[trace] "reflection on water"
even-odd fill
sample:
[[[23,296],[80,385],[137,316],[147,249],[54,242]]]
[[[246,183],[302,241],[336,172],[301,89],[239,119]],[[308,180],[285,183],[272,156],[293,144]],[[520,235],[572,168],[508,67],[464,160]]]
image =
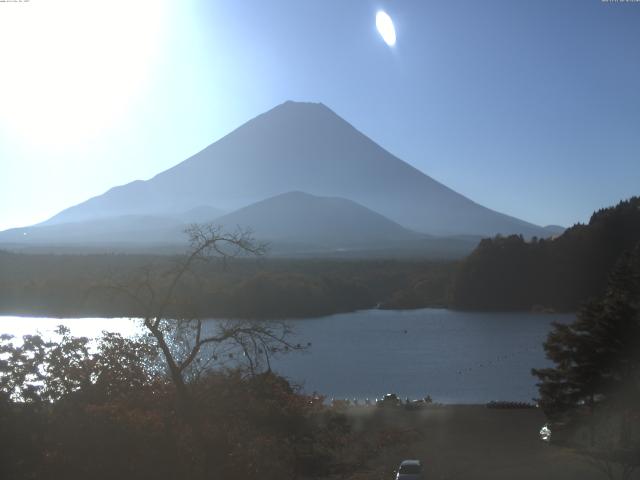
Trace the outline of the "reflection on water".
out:
[[[574,315],[549,315],[525,313],[484,313],[458,312],[442,309],[424,309],[411,311],[391,311],[373,310],[342,314],[319,318],[289,321],[295,333],[291,343],[312,344],[307,352],[280,356],[273,361],[274,369],[300,384],[309,392],[318,391],[330,397],[360,399],[380,397],[387,392],[394,392],[403,398],[421,398],[430,394],[435,401],[446,403],[482,403],[492,400],[530,401],[536,394],[535,380],[530,373],[531,368],[547,366],[542,346],[552,321],[566,322],[573,321]],[[58,324],[64,324],[77,336],[97,337],[104,329],[130,335],[140,331],[140,321],[126,319],[58,319],[19,317],[0,317],[0,333],[9,333],[18,336],[40,332],[45,336],[50,335]]]
[[[132,336],[142,331],[140,321],[127,318],[77,318],[71,319],[24,317],[14,316],[0,316],[0,333],[9,334],[19,338],[25,335],[40,334],[45,338],[50,338],[54,336],[54,331],[59,325],[63,325],[67,327],[71,330],[71,334],[78,337],[82,336],[90,338],[99,337],[103,331],[116,332],[120,333],[124,336]]]

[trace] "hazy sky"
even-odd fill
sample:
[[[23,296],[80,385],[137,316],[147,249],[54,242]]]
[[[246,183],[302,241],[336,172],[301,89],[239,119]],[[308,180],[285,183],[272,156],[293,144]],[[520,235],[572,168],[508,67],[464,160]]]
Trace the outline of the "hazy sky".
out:
[[[249,119],[287,99],[322,102],[394,154],[457,191],[486,206],[540,224],[570,224],[587,220],[592,211],[640,192],[640,3],[593,0],[465,0],[326,1],[298,0],[140,1],[32,0],[27,3],[0,3],[0,229],[42,221],[64,208],[134,179],[147,179],[195,153]],[[398,43],[390,49],[374,29],[377,10],[385,9],[395,22]]]

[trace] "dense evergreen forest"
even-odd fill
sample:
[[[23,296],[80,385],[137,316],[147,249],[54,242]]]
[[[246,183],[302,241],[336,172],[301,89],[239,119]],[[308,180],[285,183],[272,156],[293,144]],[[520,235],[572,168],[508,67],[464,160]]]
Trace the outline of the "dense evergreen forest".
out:
[[[453,262],[373,260],[289,260],[264,258],[237,258],[225,263],[215,260],[199,264],[194,272],[198,280],[184,286],[182,304],[173,308],[201,317],[256,318],[283,318],[310,317],[369,308],[417,308],[446,305],[455,266]],[[80,255],[24,254],[0,252],[0,314],[71,317],[82,316],[140,316],[144,313],[125,296],[116,294],[108,287],[114,284],[132,286],[141,275],[150,270],[158,272],[171,269],[178,257],[141,255]]]
[[[634,197],[615,206],[596,211],[587,225],[578,224],[570,228],[557,238],[524,240],[521,236],[498,237],[483,240],[472,254],[460,264],[452,290],[452,304],[454,308],[474,310],[511,310],[550,309],[564,311],[575,311],[584,302],[601,294],[604,290],[609,272],[620,257],[640,242],[640,197]]]

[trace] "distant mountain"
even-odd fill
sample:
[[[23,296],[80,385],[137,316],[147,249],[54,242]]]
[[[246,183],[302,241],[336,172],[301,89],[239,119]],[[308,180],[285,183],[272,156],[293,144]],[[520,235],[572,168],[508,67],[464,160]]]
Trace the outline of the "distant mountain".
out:
[[[29,227],[11,229],[0,233],[0,246],[9,244],[27,246],[85,246],[138,245],[146,245],[151,246],[161,244],[184,243],[185,236],[183,232],[185,225],[179,219],[146,215],[124,215],[118,216],[57,224],[38,225]]]
[[[91,251],[97,247],[133,247],[137,252],[145,246],[152,248],[159,245],[183,246],[186,238],[184,231],[188,225],[195,223],[214,223],[225,212],[212,206],[202,205],[183,212],[175,212],[167,216],[154,215],[130,214],[99,217],[62,223],[46,223],[28,227],[16,228],[0,232],[0,245],[20,245],[24,247],[63,246],[88,247]]]
[[[214,221],[225,213],[223,210],[207,205],[201,205],[182,212],[171,215],[175,218],[182,222],[187,224],[196,223],[210,223]]]
[[[258,240],[290,244],[304,245],[311,248],[326,249],[351,249],[355,247],[381,247],[406,244],[423,239],[427,236],[410,231],[379,214],[350,200],[334,197],[321,197],[299,192],[289,192],[256,203],[219,218],[216,222],[228,227],[239,226],[250,227]]]
[[[287,102],[255,118],[190,158],[146,181],[137,181],[113,188],[104,194],[63,211],[44,223],[50,225],[126,215],[170,216],[203,205],[214,205],[229,212],[289,191],[303,191],[315,195],[349,199],[381,214],[406,228],[434,235],[473,235],[492,236],[498,233],[545,236],[549,233],[540,227],[486,208],[457,193],[389,153],[322,104]]]
[[[125,252],[180,252],[185,248],[187,238],[184,231],[189,224],[206,221],[225,226],[229,230],[250,228],[256,241],[269,243],[269,253],[276,256],[371,257],[400,257],[413,256],[444,259],[459,258],[470,253],[480,240],[479,236],[454,238],[435,237],[411,231],[375,212],[350,200],[334,197],[321,197],[299,192],[288,192],[253,204],[226,215],[214,218],[218,210],[207,207],[197,208],[172,217],[128,215],[49,225],[39,225],[0,232],[0,247],[39,252],[94,252],[103,250]]]
[[[566,228],[558,225],[548,225],[542,228],[544,229],[544,230],[547,234],[547,236],[553,237],[561,235],[566,231]]]

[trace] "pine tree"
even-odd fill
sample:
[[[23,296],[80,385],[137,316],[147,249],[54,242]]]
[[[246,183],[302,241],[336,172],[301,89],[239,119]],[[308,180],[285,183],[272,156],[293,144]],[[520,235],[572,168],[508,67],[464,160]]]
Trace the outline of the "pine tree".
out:
[[[545,344],[546,356],[556,364],[553,368],[533,370],[533,374],[539,378],[540,404],[550,418],[572,416],[585,406],[592,410],[598,406],[605,405],[627,408],[640,400],[640,243],[632,253],[623,255],[610,275],[607,288],[603,297],[589,302],[581,309],[575,322],[569,325],[555,324]]]

